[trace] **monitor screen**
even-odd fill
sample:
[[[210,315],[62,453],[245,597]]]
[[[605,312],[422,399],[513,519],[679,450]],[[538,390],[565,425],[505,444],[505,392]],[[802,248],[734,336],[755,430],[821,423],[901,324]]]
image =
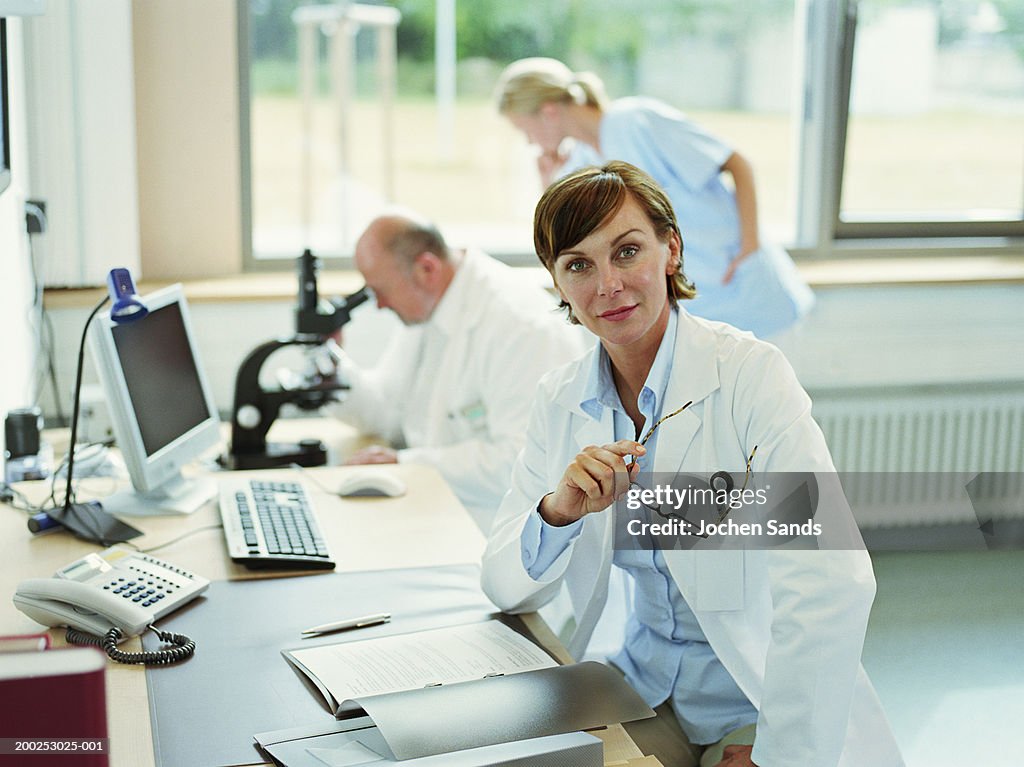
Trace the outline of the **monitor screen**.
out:
[[[187,303],[181,285],[174,285],[142,297],[150,313],[133,322],[116,323],[107,312],[98,316],[90,340],[118,446],[129,472],[133,489],[114,494],[101,502],[110,513],[187,513],[197,509],[216,493],[216,482],[199,472],[182,470],[221,442],[220,421],[198,352]]]
[[[112,326],[114,342],[146,454],[151,456],[202,423],[209,415],[195,360],[178,303],[173,303],[152,312],[142,321]]]
[[[7,39],[6,20],[0,17],[0,193],[10,184],[10,122],[8,84]]]

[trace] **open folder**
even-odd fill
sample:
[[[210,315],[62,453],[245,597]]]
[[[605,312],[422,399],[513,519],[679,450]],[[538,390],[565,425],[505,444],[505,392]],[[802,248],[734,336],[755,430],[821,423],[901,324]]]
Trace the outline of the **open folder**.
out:
[[[256,734],[253,739],[278,763],[290,767],[351,767],[400,763],[412,767],[455,765],[474,767],[497,764],[601,765],[603,760],[601,743],[579,731],[651,717],[654,713],[613,669],[598,663],[588,662],[457,683],[357,698],[353,701],[365,710],[368,716],[343,721],[319,722],[309,726]]]
[[[554,667],[557,663],[533,642],[497,620],[480,622],[362,640],[358,640],[283,651],[284,657],[308,677],[324,697],[330,709],[338,718],[361,709],[356,699],[387,693],[398,692]]]

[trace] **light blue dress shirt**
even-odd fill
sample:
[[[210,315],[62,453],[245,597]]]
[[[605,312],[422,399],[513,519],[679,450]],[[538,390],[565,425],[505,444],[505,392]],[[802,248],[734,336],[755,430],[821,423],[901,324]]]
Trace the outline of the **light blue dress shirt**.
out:
[[[734,730],[756,722],[757,712],[712,650],[698,622],[669,573],[662,551],[616,550],[612,563],[630,573],[634,582],[633,611],[628,618],[623,648],[609,659],[652,708],[670,698],[679,723],[690,741],[696,744],[712,744]],[[522,559],[529,576],[539,579],[579,533],[584,520],[562,527],[549,526],[536,512],[530,516],[522,536]],[[679,314],[674,310],[650,372],[637,401],[645,420],[642,435],[663,415],[684,404],[662,402],[671,370]],[[584,412],[598,421],[606,406],[614,411],[615,439],[635,439],[634,425],[623,407],[613,381],[609,359],[602,349],[595,357],[596,362],[580,405]],[[649,472],[657,449],[657,430],[645,445],[647,452],[639,461],[641,473]]]

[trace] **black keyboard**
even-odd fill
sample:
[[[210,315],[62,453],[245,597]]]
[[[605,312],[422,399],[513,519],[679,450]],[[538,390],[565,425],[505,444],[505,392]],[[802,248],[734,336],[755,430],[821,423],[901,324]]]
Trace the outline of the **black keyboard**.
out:
[[[228,551],[232,560],[252,569],[284,568],[291,569],[333,569],[336,564],[321,533],[313,508],[303,484],[295,481],[271,481],[237,478],[220,480],[220,509]]]

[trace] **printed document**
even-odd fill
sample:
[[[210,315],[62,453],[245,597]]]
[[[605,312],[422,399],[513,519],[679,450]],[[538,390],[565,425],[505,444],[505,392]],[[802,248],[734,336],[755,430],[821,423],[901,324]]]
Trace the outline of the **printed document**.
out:
[[[556,662],[539,647],[498,620],[484,622],[287,651],[282,654],[311,679],[338,716],[359,708],[350,699],[361,697],[454,683],[557,666]]]

